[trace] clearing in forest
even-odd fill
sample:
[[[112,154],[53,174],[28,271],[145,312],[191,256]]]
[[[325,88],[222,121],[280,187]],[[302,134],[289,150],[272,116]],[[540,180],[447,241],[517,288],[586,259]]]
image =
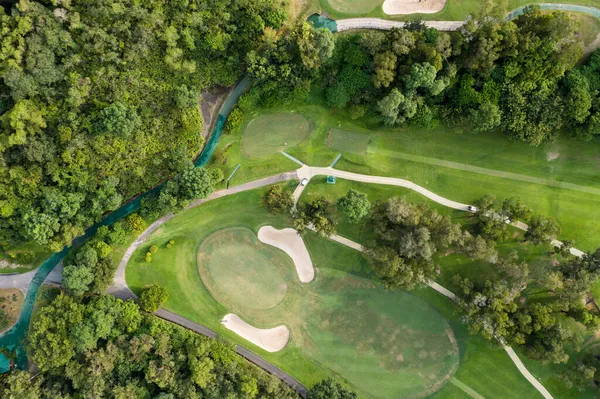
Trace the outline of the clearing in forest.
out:
[[[309,121],[301,115],[290,113],[283,113],[281,114],[271,114],[261,116],[253,120],[247,125],[242,137],[241,143],[242,153],[246,156],[252,158],[263,158],[282,151],[297,144],[306,139],[309,135],[311,130]]]

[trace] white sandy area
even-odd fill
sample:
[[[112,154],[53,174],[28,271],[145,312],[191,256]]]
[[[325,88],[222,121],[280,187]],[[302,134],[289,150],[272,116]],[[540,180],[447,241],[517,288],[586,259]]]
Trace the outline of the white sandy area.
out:
[[[271,226],[263,226],[258,232],[258,237],[260,241],[266,244],[274,246],[286,252],[293,259],[300,281],[303,283],[311,282],[314,278],[314,268],[308,252],[304,242],[294,229],[290,228],[286,228],[281,230],[277,230]]]
[[[446,4],[446,0],[386,0],[382,6],[384,13],[391,15],[421,13],[436,13],[442,10]]]
[[[234,332],[246,340],[269,352],[277,352],[284,348],[288,342],[290,334],[288,328],[282,325],[271,329],[260,329],[252,326],[244,321],[235,314],[228,314],[222,319],[221,323],[228,329]]]

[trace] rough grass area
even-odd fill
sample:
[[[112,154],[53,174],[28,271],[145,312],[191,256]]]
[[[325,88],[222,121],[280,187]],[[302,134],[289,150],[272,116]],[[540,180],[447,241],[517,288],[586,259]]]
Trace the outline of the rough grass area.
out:
[[[5,312],[8,320],[8,325],[3,328],[0,325],[0,333],[6,331],[15,324],[19,316],[20,311],[23,305],[24,296],[22,292],[18,289],[14,289],[0,289],[0,309]]]
[[[277,305],[268,309],[254,309],[244,304],[232,286],[226,289],[232,305],[217,302],[203,281],[196,262],[198,251],[212,253],[222,245],[226,247],[251,245],[261,225],[272,225],[277,228],[289,226],[288,217],[275,217],[266,213],[259,201],[263,189],[216,200],[182,213],[158,229],[132,258],[127,269],[127,283],[137,293],[145,284],[158,283],[166,287],[170,295],[165,308],[210,327],[221,334],[251,349],[291,374],[309,386],[324,376],[335,376],[358,391],[364,398],[425,397],[446,385],[458,367],[459,354],[453,331],[442,316],[424,301],[409,293],[384,291],[374,280],[367,263],[360,253],[314,235],[304,238],[313,263],[318,270],[316,280],[309,284],[300,284],[292,262],[283,251],[271,248],[280,255],[263,254],[269,264],[257,265],[261,258],[245,250],[239,253],[219,253],[211,270],[232,266],[247,276],[266,271],[277,276],[257,287],[245,277],[238,280],[239,295],[246,294],[246,303],[254,300],[254,292],[264,296],[269,286],[279,298],[280,275],[287,287],[285,295]],[[291,331],[291,341],[281,352],[270,354],[255,347],[221,326],[220,321],[223,315],[233,310],[246,321],[259,328],[270,328],[284,323]],[[145,263],[143,259],[147,247],[153,243],[161,247],[153,257],[152,263]],[[175,247],[168,249],[161,245],[171,239],[176,241]],[[241,271],[249,258],[249,271]],[[208,245],[218,244],[208,252]],[[232,243],[223,242],[228,236]]]
[[[327,139],[326,145],[333,150],[366,156],[368,147],[371,138],[365,134],[348,132],[336,129],[331,129]]]
[[[280,152],[299,143],[308,137],[310,130],[310,123],[306,118],[298,114],[284,113],[282,114],[273,114],[261,116],[253,120],[247,125],[242,138],[242,151],[244,155],[253,158],[263,158]]]
[[[270,309],[280,303],[287,293],[287,287],[282,270],[295,270],[291,260],[281,251],[260,242],[252,231],[244,228],[229,228],[212,234],[203,241],[198,253],[198,268],[203,281],[213,296],[221,303],[225,305],[233,312],[238,312],[238,309],[251,309],[260,310]]]

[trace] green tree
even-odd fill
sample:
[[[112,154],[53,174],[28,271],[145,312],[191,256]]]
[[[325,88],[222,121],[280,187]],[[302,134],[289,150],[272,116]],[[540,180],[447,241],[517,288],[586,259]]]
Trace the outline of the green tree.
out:
[[[291,192],[287,190],[281,185],[275,185],[271,186],[262,199],[263,204],[268,211],[274,215],[285,214],[289,213],[293,208],[294,204],[294,200]]]
[[[344,213],[351,222],[356,223],[364,218],[370,213],[371,205],[366,194],[353,189],[350,189],[346,195],[338,200],[337,204],[337,208]]]
[[[148,312],[154,312],[159,309],[164,302],[168,299],[168,293],[166,289],[158,285],[155,284],[148,286],[143,289],[139,298],[139,302],[140,308]]]
[[[561,233],[561,229],[559,225],[555,220],[537,215],[531,218],[528,229],[524,235],[525,240],[533,242],[535,244],[547,244],[558,237]]]
[[[0,380],[0,397],[7,399],[40,399],[42,396],[40,385],[41,380],[38,378],[32,378],[27,371],[16,370],[9,373]]]
[[[308,399],[356,399],[358,396],[353,392],[347,389],[336,382],[333,379],[330,378],[323,380],[316,384],[309,390],[307,395]]]
[[[124,137],[130,137],[136,129],[140,126],[141,122],[140,118],[134,109],[120,102],[115,102],[101,109],[96,118],[95,127],[95,132],[99,134],[109,134]]]

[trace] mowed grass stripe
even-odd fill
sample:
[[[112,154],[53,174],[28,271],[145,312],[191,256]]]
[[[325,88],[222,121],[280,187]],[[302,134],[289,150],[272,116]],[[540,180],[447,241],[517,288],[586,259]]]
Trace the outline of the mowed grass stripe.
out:
[[[600,195],[600,189],[580,185],[571,183],[519,174],[480,167],[456,162],[422,156],[375,148],[370,147],[367,152],[370,153],[399,159],[439,166],[497,177],[509,179],[531,183],[572,190],[596,195]]]
[[[454,377],[450,378],[450,382],[454,385],[459,388],[470,396],[475,399],[486,399],[471,388]]]

